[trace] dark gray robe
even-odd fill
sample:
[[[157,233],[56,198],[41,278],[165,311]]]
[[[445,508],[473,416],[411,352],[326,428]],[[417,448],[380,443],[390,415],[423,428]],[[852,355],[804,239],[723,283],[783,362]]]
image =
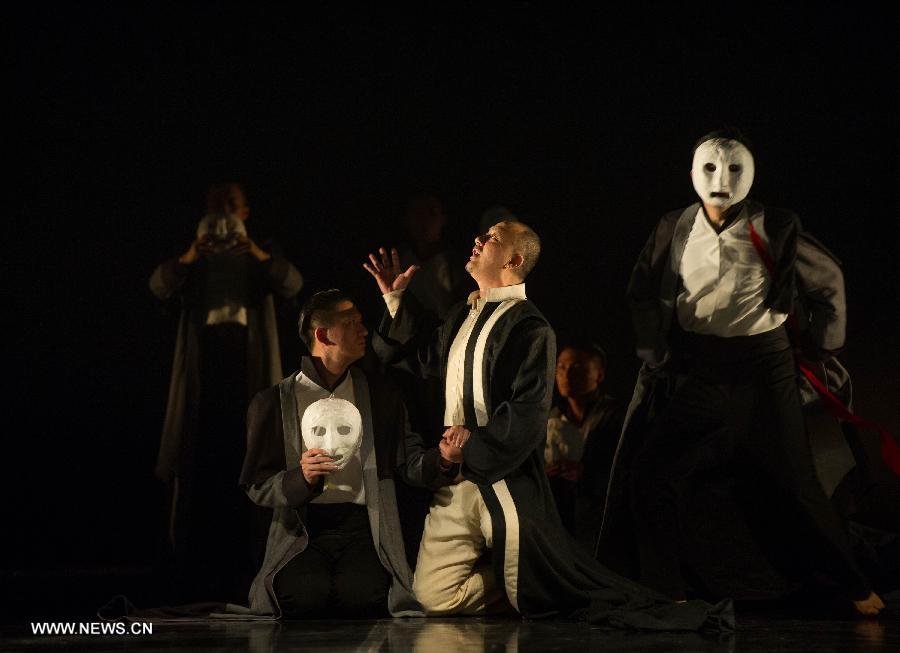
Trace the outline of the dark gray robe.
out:
[[[200,331],[204,326],[206,317],[202,283],[202,260],[188,266],[179,263],[177,259],[170,259],[159,265],[152,274],[149,283],[151,291],[161,300],[167,301],[177,296],[182,300],[166,410],[155,474],[167,483],[175,480],[179,472],[180,456],[186,442],[195,436],[197,415],[194,409],[199,399],[199,363]],[[289,299],[298,293],[302,285],[302,278],[296,268],[284,258],[274,255],[269,260],[252,266],[247,299],[247,340],[248,398],[265,388],[278,383],[283,376],[273,295]]]
[[[355,404],[363,417],[363,437],[360,451],[369,522],[376,551],[384,567],[393,576],[387,605],[393,616],[424,616],[412,590],[412,573],[407,563],[395,494],[395,478],[419,486],[435,489],[450,482],[458,470],[441,471],[439,449],[424,450],[419,436],[410,430],[401,398],[395,387],[385,379],[367,376],[357,367],[349,369],[353,383]],[[292,374],[275,387],[263,391],[254,398],[248,414],[248,448],[240,482],[254,503],[274,509],[264,561],[250,589],[248,614],[238,606],[229,606],[229,613],[279,618],[280,610],[272,584],[275,574],[308,546],[308,536],[304,524],[305,506],[321,492],[321,485],[312,489],[306,484],[299,466],[302,439],[296,405],[295,378]],[[309,357],[303,357],[302,372],[313,380],[318,377]]]

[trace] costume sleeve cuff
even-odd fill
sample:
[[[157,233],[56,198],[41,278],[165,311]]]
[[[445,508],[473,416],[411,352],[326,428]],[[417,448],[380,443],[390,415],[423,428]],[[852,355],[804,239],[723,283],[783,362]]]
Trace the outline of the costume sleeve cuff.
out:
[[[282,480],[282,490],[289,504],[296,507],[309,503],[315,497],[322,493],[324,483],[321,478],[315,486],[310,487],[307,483],[300,468],[295,468],[284,473]]]
[[[440,448],[436,447],[426,451],[424,455],[425,460],[442,476],[450,480],[454,479],[457,475],[459,471],[459,464],[455,463],[451,463],[447,464],[440,454]]]
[[[392,291],[383,295],[383,299],[392,318],[394,318],[399,309],[403,294],[406,289],[397,289],[399,290]]]

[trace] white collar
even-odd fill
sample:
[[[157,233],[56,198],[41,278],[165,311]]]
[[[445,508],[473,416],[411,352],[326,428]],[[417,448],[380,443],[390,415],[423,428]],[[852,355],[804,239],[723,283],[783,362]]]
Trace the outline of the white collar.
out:
[[[733,230],[738,224],[742,224],[749,219],[749,212],[746,204],[742,207],[737,215],[731,223],[721,231],[717,231],[710,221],[707,217],[704,209],[702,203],[695,218],[695,221],[702,221],[705,225],[706,232],[717,237]]]
[[[301,360],[301,369],[295,376],[295,381],[299,384],[309,389],[318,389],[333,394],[337,392],[339,388],[343,386],[349,381],[351,376],[349,367],[345,372],[343,377],[333,390],[328,390],[325,386],[312,361],[312,357],[304,356]]]
[[[500,302],[512,299],[526,299],[525,282],[517,284],[494,288],[489,288],[484,291],[484,296],[481,296],[481,292],[477,290],[471,293],[468,297],[467,302],[473,310],[479,310],[484,303],[495,302]]]

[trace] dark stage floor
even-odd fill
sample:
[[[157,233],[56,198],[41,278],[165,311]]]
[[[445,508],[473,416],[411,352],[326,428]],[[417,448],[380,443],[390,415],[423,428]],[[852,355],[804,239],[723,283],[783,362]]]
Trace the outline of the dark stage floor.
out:
[[[715,637],[696,634],[647,633],[612,631],[579,623],[551,622],[523,622],[494,619],[407,619],[368,621],[327,621],[276,623],[155,624],[152,634],[107,636],[93,635],[65,636],[32,636],[29,624],[3,626],[0,651],[43,651],[47,652],[94,651],[243,651],[266,652],[295,650],[310,651],[454,651],[670,651],[867,651],[900,651],[900,615],[894,614],[875,620],[834,619],[822,620],[767,616],[741,617],[738,631],[732,635]]]

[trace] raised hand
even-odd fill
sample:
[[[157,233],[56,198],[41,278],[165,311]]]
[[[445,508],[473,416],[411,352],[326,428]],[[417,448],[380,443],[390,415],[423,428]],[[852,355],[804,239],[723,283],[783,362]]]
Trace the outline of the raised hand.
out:
[[[382,246],[379,250],[380,256],[376,257],[372,252],[368,255],[370,263],[363,263],[363,267],[374,277],[382,294],[386,294],[393,291],[404,289],[408,286],[413,274],[418,270],[418,266],[412,265],[404,271],[400,272],[400,265],[399,256],[396,248],[391,248],[390,255]]]

